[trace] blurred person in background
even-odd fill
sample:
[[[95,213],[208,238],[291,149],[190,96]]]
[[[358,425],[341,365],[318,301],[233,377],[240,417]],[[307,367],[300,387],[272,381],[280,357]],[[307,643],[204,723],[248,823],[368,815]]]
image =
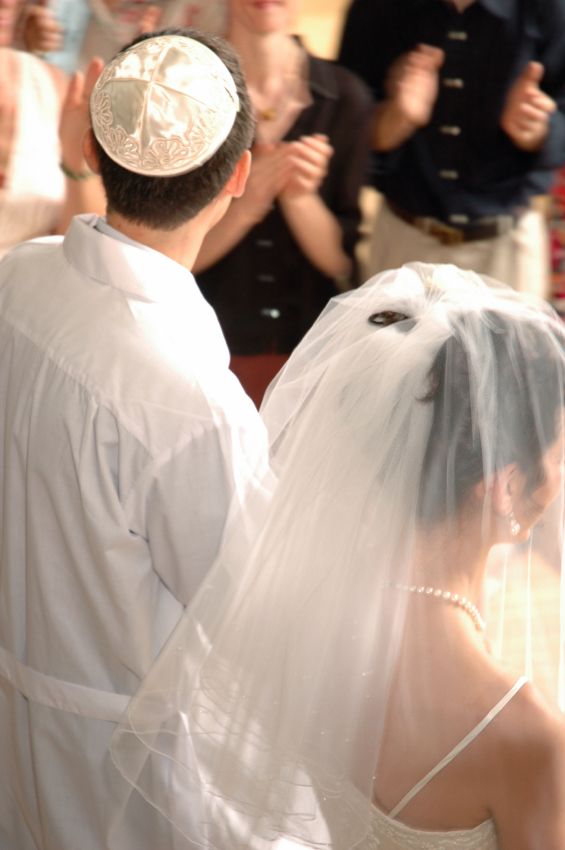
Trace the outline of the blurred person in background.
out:
[[[189,26],[209,32],[222,33],[225,25],[224,0],[207,0],[200,2],[193,0],[159,0],[155,3],[148,0],[40,0],[27,6],[22,25],[22,39],[27,49],[43,54],[47,60],[71,73],[78,68],[85,68],[92,57],[99,56],[105,61],[110,60],[122,46],[141,32],[148,31],[158,23],[160,27],[175,26]]]
[[[376,151],[374,184],[384,198],[374,222],[370,272],[393,267],[412,260],[451,262],[489,275],[545,297],[549,294],[548,238],[545,217],[536,206],[535,197],[547,194],[554,172],[565,159],[565,4],[562,0],[394,0],[353,0],[347,14],[338,61],[359,74],[371,87],[378,102],[372,142]]]
[[[23,46],[30,51],[40,55],[51,64],[60,68],[69,75],[74,73],[77,69],[85,35],[91,14],[91,6],[89,0],[38,0],[34,3],[28,3],[23,13],[20,28],[20,36]]]
[[[355,250],[360,222],[359,192],[367,174],[369,150],[370,95],[362,81],[341,67],[311,55],[291,32],[300,4],[297,0],[282,0],[278,3],[258,3],[253,0],[229,0],[227,37],[241,58],[257,122],[250,178],[245,192],[205,239],[194,269],[203,292],[217,312],[232,354],[232,367],[253,399],[259,404],[265,388],[332,295],[357,283]]]
[[[106,203],[100,180],[88,169],[82,153],[82,139],[88,127],[88,99],[90,91],[103,66],[101,60],[93,58],[85,75],[77,74],[70,81],[64,72],[35,55],[12,47],[22,3],[11,0],[0,0],[0,177],[0,257],[18,243],[27,239],[62,232],[74,214],[84,211],[102,212]]]
[[[158,0],[154,3],[147,0],[90,0],[92,14],[89,26],[86,33],[80,62],[83,67],[93,55],[99,55],[107,61],[126,43],[141,31],[150,29],[143,20],[149,10],[150,15],[158,10],[158,27],[178,26],[183,27],[189,26],[207,32],[223,34],[225,0]]]
[[[565,167],[558,172],[551,192],[550,201],[549,220],[551,255],[552,296],[555,309],[565,318]]]
[[[65,196],[65,178],[59,167],[60,155],[58,129],[61,107],[65,95],[67,82],[65,75],[33,55],[12,48],[21,3],[17,0],[0,0],[0,256],[13,245],[24,239],[55,232],[58,224]]]

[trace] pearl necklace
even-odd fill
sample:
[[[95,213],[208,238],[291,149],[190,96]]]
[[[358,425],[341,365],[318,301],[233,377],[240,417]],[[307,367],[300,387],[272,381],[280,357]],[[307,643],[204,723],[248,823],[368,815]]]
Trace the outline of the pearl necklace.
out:
[[[429,586],[413,585],[396,584],[392,586],[396,589],[415,594],[434,597],[445,601],[465,611],[471,619],[477,631],[483,633],[486,628],[486,623],[476,605],[464,596],[437,588]]]

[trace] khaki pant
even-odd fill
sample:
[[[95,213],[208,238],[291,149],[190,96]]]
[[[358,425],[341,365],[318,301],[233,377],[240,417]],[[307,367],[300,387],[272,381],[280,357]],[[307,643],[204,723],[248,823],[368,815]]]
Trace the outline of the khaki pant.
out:
[[[524,212],[513,229],[504,235],[492,239],[472,241],[455,245],[443,245],[434,237],[406,223],[393,214],[384,200],[379,206],[373,225],[369,248],[368,271],[369,275],[415,261],[438,263],[448,263],[486,275],[511,286],[519,291],[526,292],[549,299],[549,242],[546,221],[542,213],[533,209]]]

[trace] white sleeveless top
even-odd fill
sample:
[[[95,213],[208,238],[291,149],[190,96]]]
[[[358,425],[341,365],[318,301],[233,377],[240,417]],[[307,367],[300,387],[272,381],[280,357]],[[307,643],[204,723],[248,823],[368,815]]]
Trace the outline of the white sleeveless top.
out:
[[[53,80],[44,63],[36,57],[25,52],[13,51],[19,79],[19,91],[16,127],[13,150],[4,187],[0,189],[0,258],[17,243],[36,237],[53,233],[57,223],[65,191],[65,181],[59,166],[59,141],[58,136],[59,102]]]
[[[481,721],[421,780],[407,793],[388,815],[374,807],[371,831],[362,846],[363,850],[499,850],[499,846],[494,822],[490,819],[471,829],[440,831],[423,830],[410,827],[397,820],[397,816],[420,791],[442,770],[458,756],[489,724],[511,700],[528,680],[522,676]]]

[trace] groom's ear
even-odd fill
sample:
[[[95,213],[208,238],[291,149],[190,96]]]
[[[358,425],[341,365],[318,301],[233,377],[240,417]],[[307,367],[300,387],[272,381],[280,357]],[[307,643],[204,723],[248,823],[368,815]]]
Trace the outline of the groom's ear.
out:
[[[239,159],[233,171],[224,188],[225,192],[235,198],[239,198],[243,195],[250,171],[252,155],[250,151],[246,150]]]
[[[89,127],[83,138],[82,146],[84,158],[88,166],[93,173],[98,174],[100,173],[99,160],[92,131]]]

